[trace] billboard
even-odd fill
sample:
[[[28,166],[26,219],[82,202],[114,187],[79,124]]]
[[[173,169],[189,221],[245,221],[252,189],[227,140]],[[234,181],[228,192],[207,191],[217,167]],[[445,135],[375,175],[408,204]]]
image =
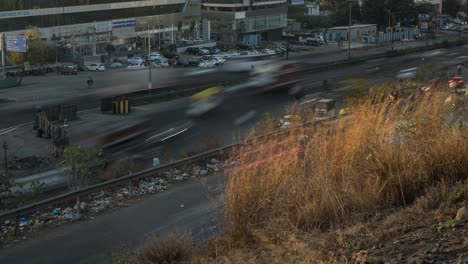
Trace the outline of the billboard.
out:
[[[7,35],[6,38],[5,43],[6,41],[6,50],[12,52],[20,52],[24,53],[27,52],[27,41],[25,36],[15,36]]]
[[[136,20],[127,20],[125,21],[117,21],[112,23],[112,27],[114,28],[129,27],[135,27],[136,25]]]
[[[301,5],[302,4],[303,5],[304,4],[304,0],[291,0],[291,5]]]

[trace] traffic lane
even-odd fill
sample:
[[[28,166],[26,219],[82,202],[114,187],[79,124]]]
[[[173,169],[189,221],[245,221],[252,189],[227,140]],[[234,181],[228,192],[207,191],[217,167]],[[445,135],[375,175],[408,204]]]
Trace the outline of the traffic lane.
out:
[[[118,252],[124,244],[132,248],[140,248],[150,241],[153,235],[158,234],[165,236],[171,232],[175,227],[182,232],[193,233],[195,238],[209,236],[219,216],[219,209],[223,203],[221,194],[224,177],[223,172],[206,177],[208,179],[195,180],[175,186],[167,191],[150,196],[145,199],[131,202],[132,206],[123,208],[116,211],[104,214],[92,220],[88,220],[51,228],[42,231],[40,235],[33,239],[15,247],[0,250],[0,263],[32,264],[37,263],[67,263],[71,264],[96,263],[107,263],[111,252]]]

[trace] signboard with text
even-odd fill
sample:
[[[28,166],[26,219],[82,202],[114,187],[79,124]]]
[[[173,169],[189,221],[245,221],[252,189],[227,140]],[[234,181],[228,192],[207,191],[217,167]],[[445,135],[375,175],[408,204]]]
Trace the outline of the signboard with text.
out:
[[[27,52],[27,41],[25,36],[15,36],[7,35],[5,40],[6,44],[6,50],[12,52],[20,52],[24,53]]]
[[[125,21],[117,21],[112,23],[112,27],[114,28],[129,27],[135,27],[136,25],[136,20],[127,20]]]

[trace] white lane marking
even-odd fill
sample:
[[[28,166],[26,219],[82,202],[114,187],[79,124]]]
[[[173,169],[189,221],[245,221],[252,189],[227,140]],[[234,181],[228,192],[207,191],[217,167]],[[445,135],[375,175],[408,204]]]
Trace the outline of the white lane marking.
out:
[[[385,58],[379,58],[381,59],[376,59],[367,61],[366,63],[370,63],[377,62],[385,60]]]
[[[458,57],[454,58],[456,59],[461,59],[468,58],[468,56],[460,56]]]
[[[147,142],[151,141],[153,139],[169,132],[173,131],[175,129],[173,128],[169,129],[168,130],[158,134],[152,136],[145,140]]]
[[[13,128],[0,130],[0,135],[3,135],[13,131],[17,129],[16,127]]]
[[[187,128],[185,129],[184,129],[181,131],[167,137],[162,139],[161,142],[176,136],[183,133],[189,129]]]
[[[235,118],[234,125],[237,126],[238,126],[242,124],[255,117],[256,113],[256,111],[254,110],[252,110],[241,116],[236,119]]]

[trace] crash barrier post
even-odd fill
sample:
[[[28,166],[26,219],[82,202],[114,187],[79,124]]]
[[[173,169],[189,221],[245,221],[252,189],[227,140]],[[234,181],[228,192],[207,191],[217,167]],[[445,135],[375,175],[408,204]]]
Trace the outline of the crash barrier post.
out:
[[[113,114],[126,114],[130,113],[130,104],[128,98],[124,97],[115,97],[113,101],[113,110],[112,108]]]

